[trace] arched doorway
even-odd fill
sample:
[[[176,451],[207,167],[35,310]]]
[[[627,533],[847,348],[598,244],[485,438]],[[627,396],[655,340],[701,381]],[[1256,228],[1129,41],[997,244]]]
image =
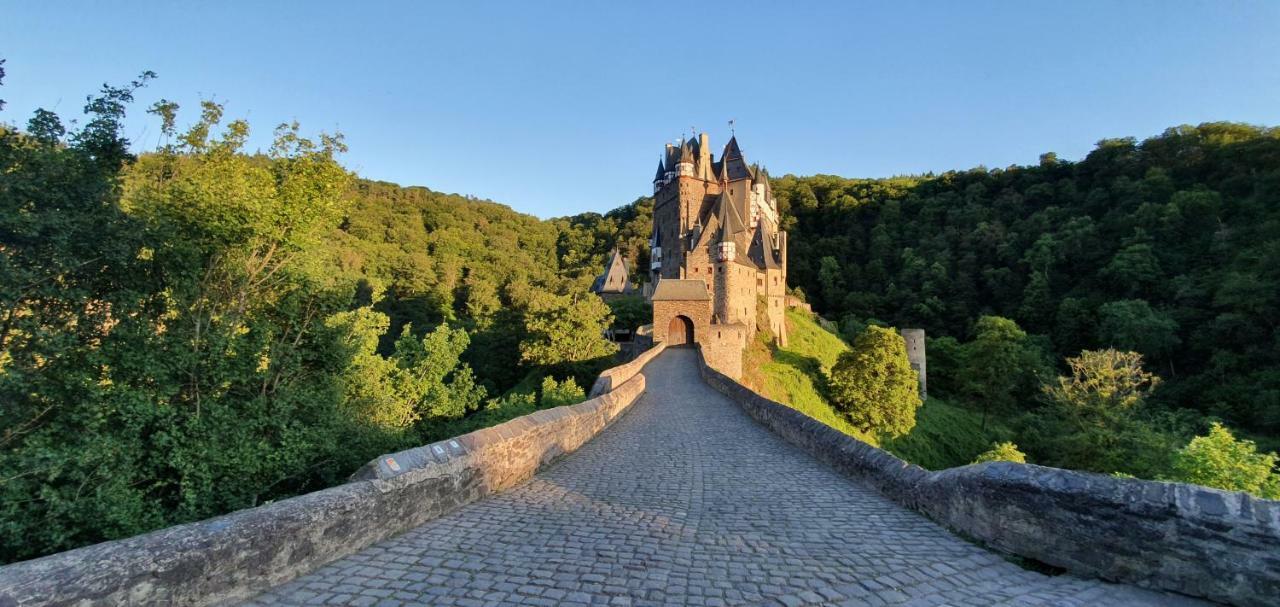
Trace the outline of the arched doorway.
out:
[[[687,317],[680,315],[672,318],[669,324],[668,329],[667,346],[673,346],[687,345],[694,343],[694,329],[692,321]]]

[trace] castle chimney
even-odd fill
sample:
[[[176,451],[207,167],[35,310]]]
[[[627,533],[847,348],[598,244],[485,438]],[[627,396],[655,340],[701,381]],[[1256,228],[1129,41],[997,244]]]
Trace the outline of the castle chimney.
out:
[[[707,133],[703,132],[699,136],[698,177],[704,180],[711,180],[711,163],[709,137]]]

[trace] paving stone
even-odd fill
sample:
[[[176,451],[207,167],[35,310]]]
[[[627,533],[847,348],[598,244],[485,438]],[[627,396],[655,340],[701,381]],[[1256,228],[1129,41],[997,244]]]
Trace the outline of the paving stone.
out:
[[[341,605],[373,605],[388,598],[421,605],[711,605],[783,604],[914,605],[1188,605],[1190,599],[1065,575],[1052,577],[1023,569],[955,535],[865,486],[842,476],[777,437],[700,379],[694,351],[672,348],[646,366],[647,392],[628,412],[589,443],[521,485],[472,504],[253,598],[254,604],[305,605],[318,599]]]

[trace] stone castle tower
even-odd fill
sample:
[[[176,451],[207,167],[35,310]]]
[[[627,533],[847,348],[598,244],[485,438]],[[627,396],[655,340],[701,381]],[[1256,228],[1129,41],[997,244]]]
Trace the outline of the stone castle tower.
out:
[[[667,145],[653,182],[655,201],[651,242],[651,271],[653,283],[654,340],[672,345],[698,343],[710,365],[732,377],[741,377],[741,353],[757,330],[767,328],[781,345],[786,345],[786,233],[779,230],[778,210],[764,168],[747,164],[735,138],[731,138],[717,161],[705,132],[696,139]]]

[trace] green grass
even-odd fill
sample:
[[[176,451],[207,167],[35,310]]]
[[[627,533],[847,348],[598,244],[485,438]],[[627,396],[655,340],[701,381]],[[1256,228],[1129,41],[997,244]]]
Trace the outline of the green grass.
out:
[[[986,430],[982,429],[982,417],[980,412],[951,404],[936,398],[929,398],[917,412],[917,425],[906,435],[896,438],[888,438],[881,441],[881,447],[897,456],[931,470],[936,470],[969,464],[978,455],[990,449],[995,442],[1010,439],[1012,433],[1007,427],[993,419],[989,419]]]
[[[744,363],[746,383],[769,398],[782,403],[859,440],[881,447],[903,459],[933,470],[968,464],[979,454],[989,449],[994,442],[1009,439],[1010,431],[996,420],[989,420],[987,429],[983,431],[980,413],[935,398],[927,400],[917,412],[917,423],[910,433],[898,438],[884,438],[860,431],[828,403],[823,383],[826,372],[849,347],[839,336],[821,327],[815,317],[797,309],[789,309],[786,316],[789,329],[789,342],[786,348],[772,348],[758,341],[749,349]]]
[[[771,348],[757,341],[750,350],[744,363],[748,385],[770,398],[793,408],[846,434],[872,444],[878,444],[877,438],[857,429],[830,405],[824,395],[823,377],[842,352],[849,350],[847,345],[837,336],[818,325],[815,317],[796,309],[788,309],[786,314],[789,342],[787,348]]]

